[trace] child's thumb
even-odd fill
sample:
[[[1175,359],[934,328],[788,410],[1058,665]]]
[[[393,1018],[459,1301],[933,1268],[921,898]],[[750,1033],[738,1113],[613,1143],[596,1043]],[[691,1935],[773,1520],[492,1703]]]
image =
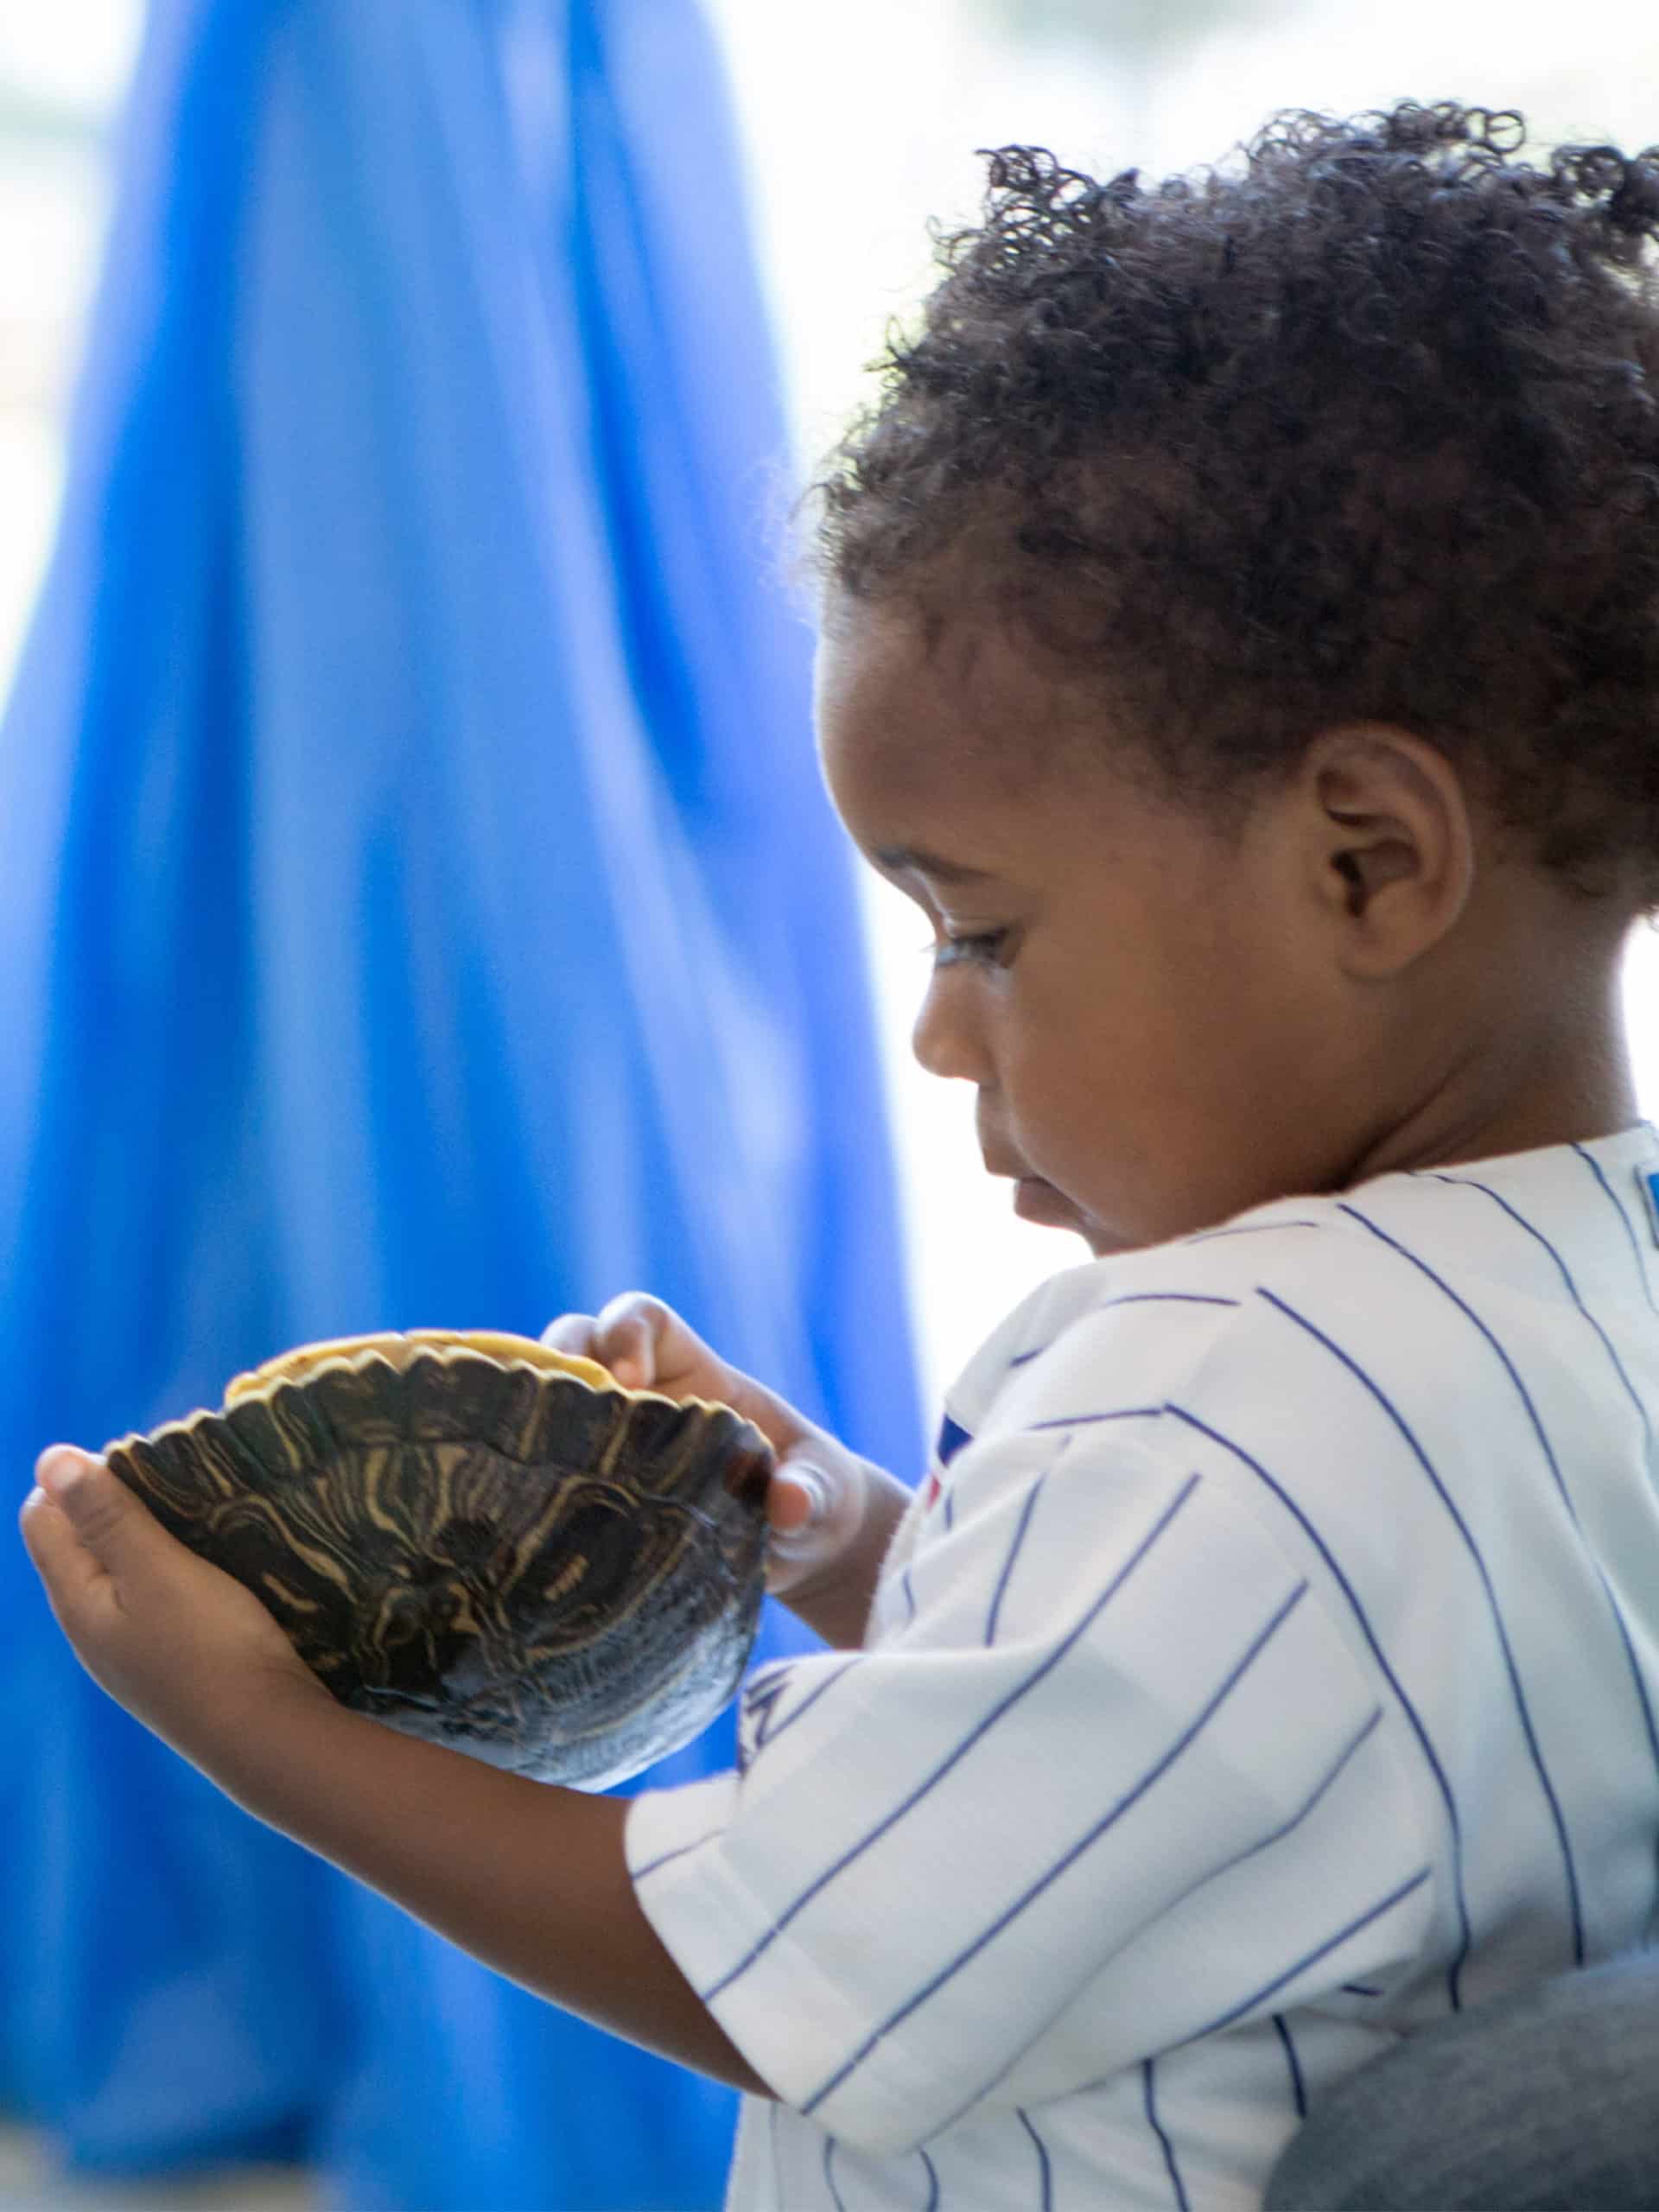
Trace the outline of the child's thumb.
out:
[[[845,1549],[861,1518],[862,1492],[855,1465],[843,1465],[838,1458],[827,1459],[810,1444],[801,1456],[786,1455],[776,1469],[768,1497],[767,1587],[781,1597],[821,1574]]]
[[[41,1455],[35,1468],[36,1483],[68,1522],[78,1540],[107,1572],[118,1573],[124,1562],[149,1536],[148,1517],[127,1488],[109,1470],[104,1459],[68,1446],[51,1446]]]
[[[798,1548],[815,1537],[830,1506],[830,1485],[824,1474],[813,1464],[786,1457],[774,1471],[768,1514],[773,1546]]]

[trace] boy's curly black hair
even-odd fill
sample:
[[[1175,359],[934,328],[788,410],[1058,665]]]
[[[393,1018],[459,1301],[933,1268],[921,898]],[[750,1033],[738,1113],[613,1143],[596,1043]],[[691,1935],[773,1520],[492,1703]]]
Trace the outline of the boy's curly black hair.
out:
[[[939,241],[944,271],[917,335],[890,339],[881,398],[842,440],[817,487],[821,562],[832,583],[857,598],[997,607],[1072,669],[1094,677],[1173,787],[1219,806],[1292,765],[1318,729],[1358,718],[1400,724],[1440,745],[1575,889],[1659,902],[1659,301],[1649,249],[1659,234],[1659,152],[1575,146],[1528,162],[1523,120],[1510,111],[1407,103],[1346,121],[1294,111],[1277,117],[1244,150],[1243,168],[1144,187],[1133,170],[1101,184],[1029,147],[992,153],[983,224]]]

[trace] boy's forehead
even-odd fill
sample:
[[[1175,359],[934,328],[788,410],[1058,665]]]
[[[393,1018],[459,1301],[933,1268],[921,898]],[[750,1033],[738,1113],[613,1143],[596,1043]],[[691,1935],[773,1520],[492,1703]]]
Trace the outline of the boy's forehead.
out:
[[[890,621],[847,626],[821,645],[818,677],[818,740],[826,785],[848,830],[870,858],[892,875],[901,876],[919,864],[902,856],[911,853],[952,859],[966,838],[972,848],[981,843],[975,827],[981,817],[996,815],[994,792],[984,804],[981,760],[988,750],[982,730],[964,715],[960,692],[906,626]]]
[[[904,606],[842,601],[826,619],[819,645],[817,683],[819,741],[833,787],[838,779],[877,779],[894,791],[931,788],[942,777],[964,774],[1027,791],[1055,761],[1066,718],[1058,684],[1014,640],[1001,624],[971,614],[931,621]]]
[[[895,880],[913,874],[969,892],[993,882],[1027,882],[1086,830],[1096,861],[1109,849],[1119,829],[1122,796],[1104,747],[1068,747],[1063,729],[1050,727],[1052,689],[995,632],[983,629],[972,644],[925,638],[918,622],[881,610],[861,611],[823,634],[818,676],[819,742],[826,783],[845,826],[869,859]]]

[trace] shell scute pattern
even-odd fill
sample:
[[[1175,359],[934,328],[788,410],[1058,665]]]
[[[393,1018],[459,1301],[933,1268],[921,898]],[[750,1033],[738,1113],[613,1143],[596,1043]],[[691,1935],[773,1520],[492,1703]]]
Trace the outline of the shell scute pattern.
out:
[[[402,1729],[540,1778],[599,1788],[626,1777],[694,1735],[734,1693],[760,1617],[769,1452],[757,1431],[730,1408],[597,1387],[578,1376],[448,1347],[419,1351],[400,1365],[376,1351],[337,1357],[227,1407],[110,1446],[110,1463],[177,1535],[254,1590],[340,1701]]]
[[[234,1427],[238,1414],[264,1404],[270,1409],[270,1450],[279,1453],[286,1447],[296,1467],[315,1463],[320,1453],[307,1424],[313,1424],[331,1446],[347,1440],[358,1446],[400,1445],[409,1433],[404,1379],[389,1360],[375,1352],[350,1362],[324,1366],[303,1386],[295,1382],[281,1383],[269,1399],[245,1401],[232,1408],[230,1418]],[[268,1462],[276,1472],[281,1462],[274,1458]]]
[[[229,1436],[221,1448],[240,1452],[237,1465],[245,1480],[250,1461],[257,1478],[279,1479],[293,1464],[292,1452],[269,1402],[258,1400],[232,1407],[222,1418]],[[221,1446],[218,1436],[203,1436],[200,1446],[205,1452]]]

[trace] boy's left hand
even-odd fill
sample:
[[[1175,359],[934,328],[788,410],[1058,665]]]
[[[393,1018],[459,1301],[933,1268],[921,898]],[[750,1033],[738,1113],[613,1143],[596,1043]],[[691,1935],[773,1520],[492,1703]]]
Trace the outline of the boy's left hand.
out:
[[[60,1624],[83,1662],[101,1686],[251,1813],[364,1882],[511,1980],[602,2027],[754,2094],[771,2092],[698,1999],[637,1904],[623,1846],[626,1801],[546,1786],[398,1732],[339,1704],[251,1592],[175,1540],[100,1459],[60,1446],[43,1453],[21,1517],[24,1540]]]
[[[331,1699],[269,1612],[246,1588],[174,1538],[98,1456],[54,1445],[36,1463],[36,1484],[19,1515],[23,1540],[59,1623],[88,1672],[109,1694],[186,1757],[211,1768],[215,1751],[257,1719],[262,1701],[278,1693]]]

